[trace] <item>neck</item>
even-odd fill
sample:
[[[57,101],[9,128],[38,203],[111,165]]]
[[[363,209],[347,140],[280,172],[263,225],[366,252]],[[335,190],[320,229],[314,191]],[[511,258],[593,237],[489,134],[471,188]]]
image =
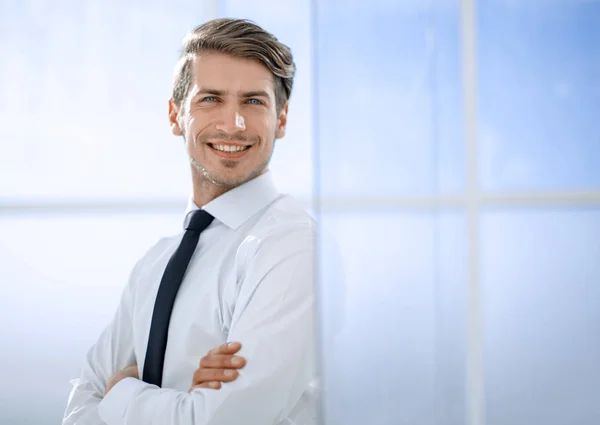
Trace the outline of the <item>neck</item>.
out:
[[[198,207],[202,207],[221,195],[234,188],[235,187],[217,185],[210,181],[199,172],[192,167],[193,200]]]

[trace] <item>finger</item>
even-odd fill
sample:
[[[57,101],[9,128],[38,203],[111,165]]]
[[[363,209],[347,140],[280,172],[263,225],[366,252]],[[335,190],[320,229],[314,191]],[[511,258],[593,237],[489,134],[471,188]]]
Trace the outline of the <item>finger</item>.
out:
[[[236,370],[228,369],[206,369],[200,368],[195,371],[192,378],[192,385],[197,385],[199,384],[217,381],[222,382],[230,382],[236,379],[239,375]]]
[[[196,385],[192,385],[192,387],[187,391],[190,392],[197,388],[219,389],[221,388],[221,383],[216,381],[212,382],[208,382]]]
[[[237,342],[230,342],[221,345],[209,351],[208,355],[215,354],[234,354],[238,352],[241,348],[241,343]]]
[[[233,369],[243,368],[246,364],[246,359],[240,356],[217,354],[209,354],[201,359],[199,363],[200,368],[210,368]]]

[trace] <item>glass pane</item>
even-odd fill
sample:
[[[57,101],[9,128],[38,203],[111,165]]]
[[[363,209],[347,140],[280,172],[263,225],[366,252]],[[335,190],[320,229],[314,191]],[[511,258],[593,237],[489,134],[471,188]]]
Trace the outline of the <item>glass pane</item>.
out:
[[[291,48],[297,69],[289,107],[288,123],[285,137],[277,142],[270,167],[280,190],[308,199],[312,192],[312,104],[310,25],[310,0],[279,0],[275,2],[271,0],[220,0],[220,15],[227,17],[239,17],[252,20],[274,35],[283,43]]]
[[[485,346],[485,371],[487,424],[529,425],[533,424],[556,425],[572,424],[593,425],[600,423],[600,326],[600,210],[581,210],[488,211],[482,217],[482,276]]]
[[[359,196],[430,195],[440,192],[455,192],[463,187],[463,168],[464,164],[461,101],[461,85],[458,20],[458,4],[445,0],[434,2],[392,2],[388,0],[362,1],[325,0],[317,2],[317,64],[319,129],[318,133],[320,189],[324,197]]]
[[[60,423],[71,387],[69,383],[77,371],[87,351],[110,321],[134,263],[160,238],[181,231],[184,213],[180,212],[120,214],[42,215],[4,216],[0,221],[0,266],[1,274],[0,319],[4,325],[0,329],[0,338],[3,342],[0,352],[0,374],[3,382],[0,388],[0,424],[45,425]]]
[[[438,217],[432,214],[354,213],[331,213],[321,217],[323,233],[320,252],[320,282],[319,286],[322,335],[321,358],[325,391],[323,424],[375,425],[426,424],[462,425],[464,421],[465,328],[466,272],[464,221],[459,214],[445,213]],[[328,243],[332,238],[339,249],[339,259]]]
[[[600,3],[596,1],[555,1],[544,3],[529,0],[520,1],[490,0],[478,3],[478,32],[479,134],[482,188],[490,191],[513,190],[556,190],[600,188],[600,44]]]
[[[59,2],[23,1],[0,2],[0,52],[5,60],[0,61],[0,112],[4,125],[0,126],[0,195],[11,198],[149,198],[156,197],[177,198],[186,197],[190,190],[189,167],[181,139],[171,135],[167,117],[167,102],[170,95],[173,70],[184,34],[204,19],[202,2],[187,0],[168,2],[153,0],[138,2],[68,0]]]

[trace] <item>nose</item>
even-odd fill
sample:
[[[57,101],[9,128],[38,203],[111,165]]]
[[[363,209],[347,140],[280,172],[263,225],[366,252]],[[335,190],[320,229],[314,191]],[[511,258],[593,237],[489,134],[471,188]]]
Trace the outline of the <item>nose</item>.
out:
[[[230,134],[238,133],[246,129],[245,120],[243,116],[239,113],[238,109],[228,108],[224,110],[220,120],[219,121],[216,126],[217,130]]]

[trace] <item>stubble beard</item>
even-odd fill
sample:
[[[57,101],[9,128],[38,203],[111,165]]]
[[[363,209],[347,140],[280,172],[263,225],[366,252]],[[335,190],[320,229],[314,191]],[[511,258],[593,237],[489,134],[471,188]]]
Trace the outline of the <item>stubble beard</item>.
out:
[[[191,164],[198,173],[199,177],[207,181],[216,186],[229,189],[239,186],[259,176],[267,167],[270,160],[270,157],[248,175],[236,180],[228,179],[220,179],[209,172],[205,167],[192,157],[190,155],[189,159]],[[227,162],[223,165],[227,168],[233,168],[234,164],[230,160],[228,165]]]
[[[229,189],[239,186],[261,175],[265,170],[270,162],[274,150],[275,140],[273,143],[273,148],[269,156],[257,167],[252,170],[250,174],[235,180],[229,179],[221,179],[214,175],[214,173],[210,173],[203,165],[190,155],[189,158],[190,163],[197,172],[199,177],[218,187]],[[238,165],[238,161],[223,159],[222,158],[221,163],[225,168],[233,168]]]

